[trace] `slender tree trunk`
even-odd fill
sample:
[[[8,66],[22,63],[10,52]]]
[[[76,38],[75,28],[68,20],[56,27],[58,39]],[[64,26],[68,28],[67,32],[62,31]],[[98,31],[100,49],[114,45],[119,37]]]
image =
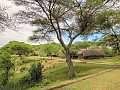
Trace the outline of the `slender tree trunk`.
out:
[[[72,60],[73,58],[73,53],[72,55]]]
[[[118,55],[120,55],[119,43],[117,43],[116,47],[117,45]]]
[[[52,56],[51,54],[51,58],[52,60]]]
[[[9,67],[7,67],[6,76],[6,80],[8,83],[8,77],[9,71]]]
[[[67,54],[66,57],[66,63],[68,64],[70,76],[71,79],[75,77],[74,68],[73,69],[73,64],[71,60],[71,58],[70,51],[66,51],[68,52],[65,54]]]

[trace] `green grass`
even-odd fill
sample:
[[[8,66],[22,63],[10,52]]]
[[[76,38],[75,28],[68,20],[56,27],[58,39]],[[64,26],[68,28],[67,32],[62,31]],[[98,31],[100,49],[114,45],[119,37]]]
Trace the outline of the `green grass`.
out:
[[[119,67],[117,66],[103,65],[92,64],[84,63],[73,63],[74,67],[74,69],[76,76],[75,78],[77,78],[92,74],[98,72],[108,69],[115,68]],[[47,70],[44,72],[43,73],[44,78],[50,79],[49,80],[54,82],[58,80],[62,81],[71,79],[69,77],[69,72],[68,67],[66,63],[62,63],[57,65],[56,64],[56,68],[51,68]]]
[[[101,63],[114,64],[120,64],[120,58],[118,57],[107,57],[99,59],[94,59],[88,60],[90,59],[86,60],[86,62],[90,62]]]
[[[56,64],[55,68],[51,68],[46,70],[46,71],[43,72],[43,77],[46,79],[50,80],[52,83],[49,85],[53,85],[61,82],[68,81],[70,80],[69,75],[68,67],[66,63],[62,63],[57,65]],[[118,68],[119,68],[119,66],[115,66],[105,65],[89,64],[85,63],[74,63],[74,69],[76,76],[74,79],[86,76],[92,74],[105,70],[113,68],[113,69]],[[41,88],[39,87],[41,86],[37,87],[33,87],[32,89],[29,90],[32,90],[33,88],[33,90]]]
[[[120,74],[120,69],[116,69],[116,70],[105,73],[91,78],[86,80],[84,80],[80,82],[75,83],[61,88],[56,90],[120,90],[120,76],[119,78]]]

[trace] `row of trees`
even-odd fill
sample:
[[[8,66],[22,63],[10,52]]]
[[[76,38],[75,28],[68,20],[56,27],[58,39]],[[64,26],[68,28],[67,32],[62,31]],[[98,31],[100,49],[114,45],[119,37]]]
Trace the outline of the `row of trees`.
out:
[[[100,40],[97,42],[93,42],[87,41],[81,42],[77,42],[73,44],[72,45],[70,49],[71,56],[73,56],[78,53],[79,50],[82,49],[101,49],[105,52],[107,57],[111,57],[119,54],[114,52],[116,52],[116,48],[115,50],[114,45],[110,46],[111,45],[103,45],[101,42],[101,40],[103,40],[102,43],[103,41],[104,43],[104,38]],[[46,56],[51,56],[51,59],[53,55],[57,55],[58,57],[65,58],[65,56],[63,52],[64,49],[63,48],[60,44],[55,43],[51,43],[51,44],[35,45],[33,45],[34,49],[37,51],[39,51],[39,56],[43,57]],[[112,43],[110,40],[109,43],[111,42]]]

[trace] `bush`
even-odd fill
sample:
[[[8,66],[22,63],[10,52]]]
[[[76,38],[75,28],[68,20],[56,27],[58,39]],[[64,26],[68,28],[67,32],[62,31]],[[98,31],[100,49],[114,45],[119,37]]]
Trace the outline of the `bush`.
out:
[[[43,79],[42,82],[42,86],[46,86],[52,83],[50,82],[52,81],[45,79]]]
[[[26,86],[24,87],[28,88],[31,87],[35,85],[35,83],[36,82],[32,81],[32,78],[29,74],[25,76],[19,80],[19,85],[22,87]]]
[[[28,70],[33,81],[41,81],[42,79],[42,73],[43,65],[42,67],[41,63],[34,63],[30,66],[32,67]]]
[[[20,72],[22,72],[26,70],[27,68],[28,67],[24,66],[20,68]]]
[[[45,60],[45,63],[47,63],[47,60]]]

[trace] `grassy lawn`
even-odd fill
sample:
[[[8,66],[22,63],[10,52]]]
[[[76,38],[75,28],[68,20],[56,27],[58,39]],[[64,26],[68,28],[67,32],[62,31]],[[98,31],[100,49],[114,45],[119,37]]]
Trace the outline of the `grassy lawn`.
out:
[[[90,64],[86,63],[73,63],[74,67],[74,69],[76,76],[75,78],[77,78],[85,76],[98,72],[108,69],[115,68],[117,68],[117,66],[103,65]],[[45,71],[43,73],[44,78],[46,78],[50,80],[50,81],[54,81],[61,80],[59,81],[69,80],[70,78],[69,79],[69,74],[68,67],[66,63],[63,63],[56,65],[55,68],[52,68],[48,69]]]
[[[62,64],[58,64],[53,68],[54,67],[47,69],[47,70],[43,72],[43,77],[46,79],[50,80],[51,82],[50,86],[51,85],[52,85],[62,82],[70,80],[69,75],[68,68],[66,63],[60,63]],[[76,76],[74,79],[86,76],[92,74],[99,72],[104,70],[114,68],[112,69],[119,68],[118,66],[103,65],[90,64],[84,63],[72,63],[74,64],[74,68]],[[40,86],[38,87],[33,87],[27,90],[35,90],[40,88]]]
[[[97,59],[93,59],[89,60],[89,59],[85,61],[88,62],[93,62],[98,63],[102,63],[115,64],[120,64],[120,58],[118,57],[104,57],[106,58]]]
[[[61,88],[56,90],[120,90],[120,76],[119,78],[120,74],[120,69],[117,69],[112,71],[96,76],[86,80],[84,80],[80,82],[75,83]]]

